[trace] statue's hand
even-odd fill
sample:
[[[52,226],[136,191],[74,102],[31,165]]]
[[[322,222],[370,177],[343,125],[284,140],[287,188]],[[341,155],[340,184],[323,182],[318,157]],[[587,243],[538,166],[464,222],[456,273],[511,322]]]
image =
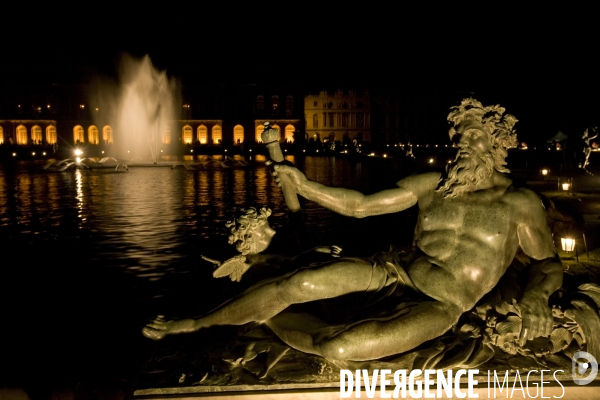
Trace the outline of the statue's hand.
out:
[[[522,326],[519,341],[520,346],[524,346],[527,340],[532,340],[537,337],[548,336],[551,334],[553,326],[553,319],[551,307],[548,304],[548,299],[532,291],[525,293],[518,303],[518,307],[521,313],[522,321]]]
[[[281,164],[275,164],[273,168],[273,175],[277,184],[281,187],[281,181],[280,177],[283,175],[287,175],[292,184],[297,188],[302,186],[307,179],[305,175],[301,171],[296,168],[292,166]]]
[[[339,258],[341,256],[342,248],[338,246],[334,245],[330,246],[320,246],[313,249],[317,252],[329,254],[333,257]]]

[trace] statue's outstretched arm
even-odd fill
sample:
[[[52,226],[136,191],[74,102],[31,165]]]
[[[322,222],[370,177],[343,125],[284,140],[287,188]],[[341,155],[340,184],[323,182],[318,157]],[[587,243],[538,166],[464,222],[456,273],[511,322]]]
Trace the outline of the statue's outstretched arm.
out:
[[[366,195],[354,190],[335,187],[329,187],[310,180],[300,171],[296,168],[284,165],[274,165],[276,179],[279,174],[286,174],[296,189],[297,194],[322,206],[342,215],[359,218],[396,212],[404,210],[414,205],[418,200],[417,194],[409,187],[400,187],[384,190],[374,194]]]

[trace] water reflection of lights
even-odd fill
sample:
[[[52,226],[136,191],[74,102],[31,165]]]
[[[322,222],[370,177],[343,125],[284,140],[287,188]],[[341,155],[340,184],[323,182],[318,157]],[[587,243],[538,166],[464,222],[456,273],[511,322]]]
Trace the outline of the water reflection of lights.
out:
[[[84,200],[82,179],[82,175],[81,170],[77,169],[75,170],[76,192],[76,196],[78,213],[78,217],[83,221],[86,219],[83,212],[83,206]]]

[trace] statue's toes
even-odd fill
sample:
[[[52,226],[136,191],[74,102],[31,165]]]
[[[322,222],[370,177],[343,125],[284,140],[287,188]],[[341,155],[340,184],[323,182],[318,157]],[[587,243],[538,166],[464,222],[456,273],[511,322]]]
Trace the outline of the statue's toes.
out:
[[[161,331],[160,331],[149,326],[147,326],[142,329],[142,334],[146,337],[153,340],[158,340],[162,339],[165,335],[165,332]]]

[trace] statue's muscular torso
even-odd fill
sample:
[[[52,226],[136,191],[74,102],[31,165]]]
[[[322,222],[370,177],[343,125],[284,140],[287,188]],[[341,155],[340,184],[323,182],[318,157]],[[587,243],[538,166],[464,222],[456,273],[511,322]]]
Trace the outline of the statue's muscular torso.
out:
[[[513,259],[520,244],[524,244],[530,256],[543,258],[553,256],[553,244],[544,239],[538,243],[537,238],[552,237],[546,234],[545,212],[537,195],[528,189],[515,189],[510,179],[500,174],[495,178],[495,186],[488,189],[465,193],[454,198],[443,198],[443,194],[434,190],[440,175],[421,176],[417,191],[419,214],[413,243],[422,253],[406,270],[417,287],[427,295],[442,302],[455,304],[464,310],[471,309],[479,299],[496,285]],[[521,230],[527,236],[534,234],[533,240],[520,241]],[[399,182],[400,186],[413,189],[411,182],[418,183],[410,178],[406,186]]]

